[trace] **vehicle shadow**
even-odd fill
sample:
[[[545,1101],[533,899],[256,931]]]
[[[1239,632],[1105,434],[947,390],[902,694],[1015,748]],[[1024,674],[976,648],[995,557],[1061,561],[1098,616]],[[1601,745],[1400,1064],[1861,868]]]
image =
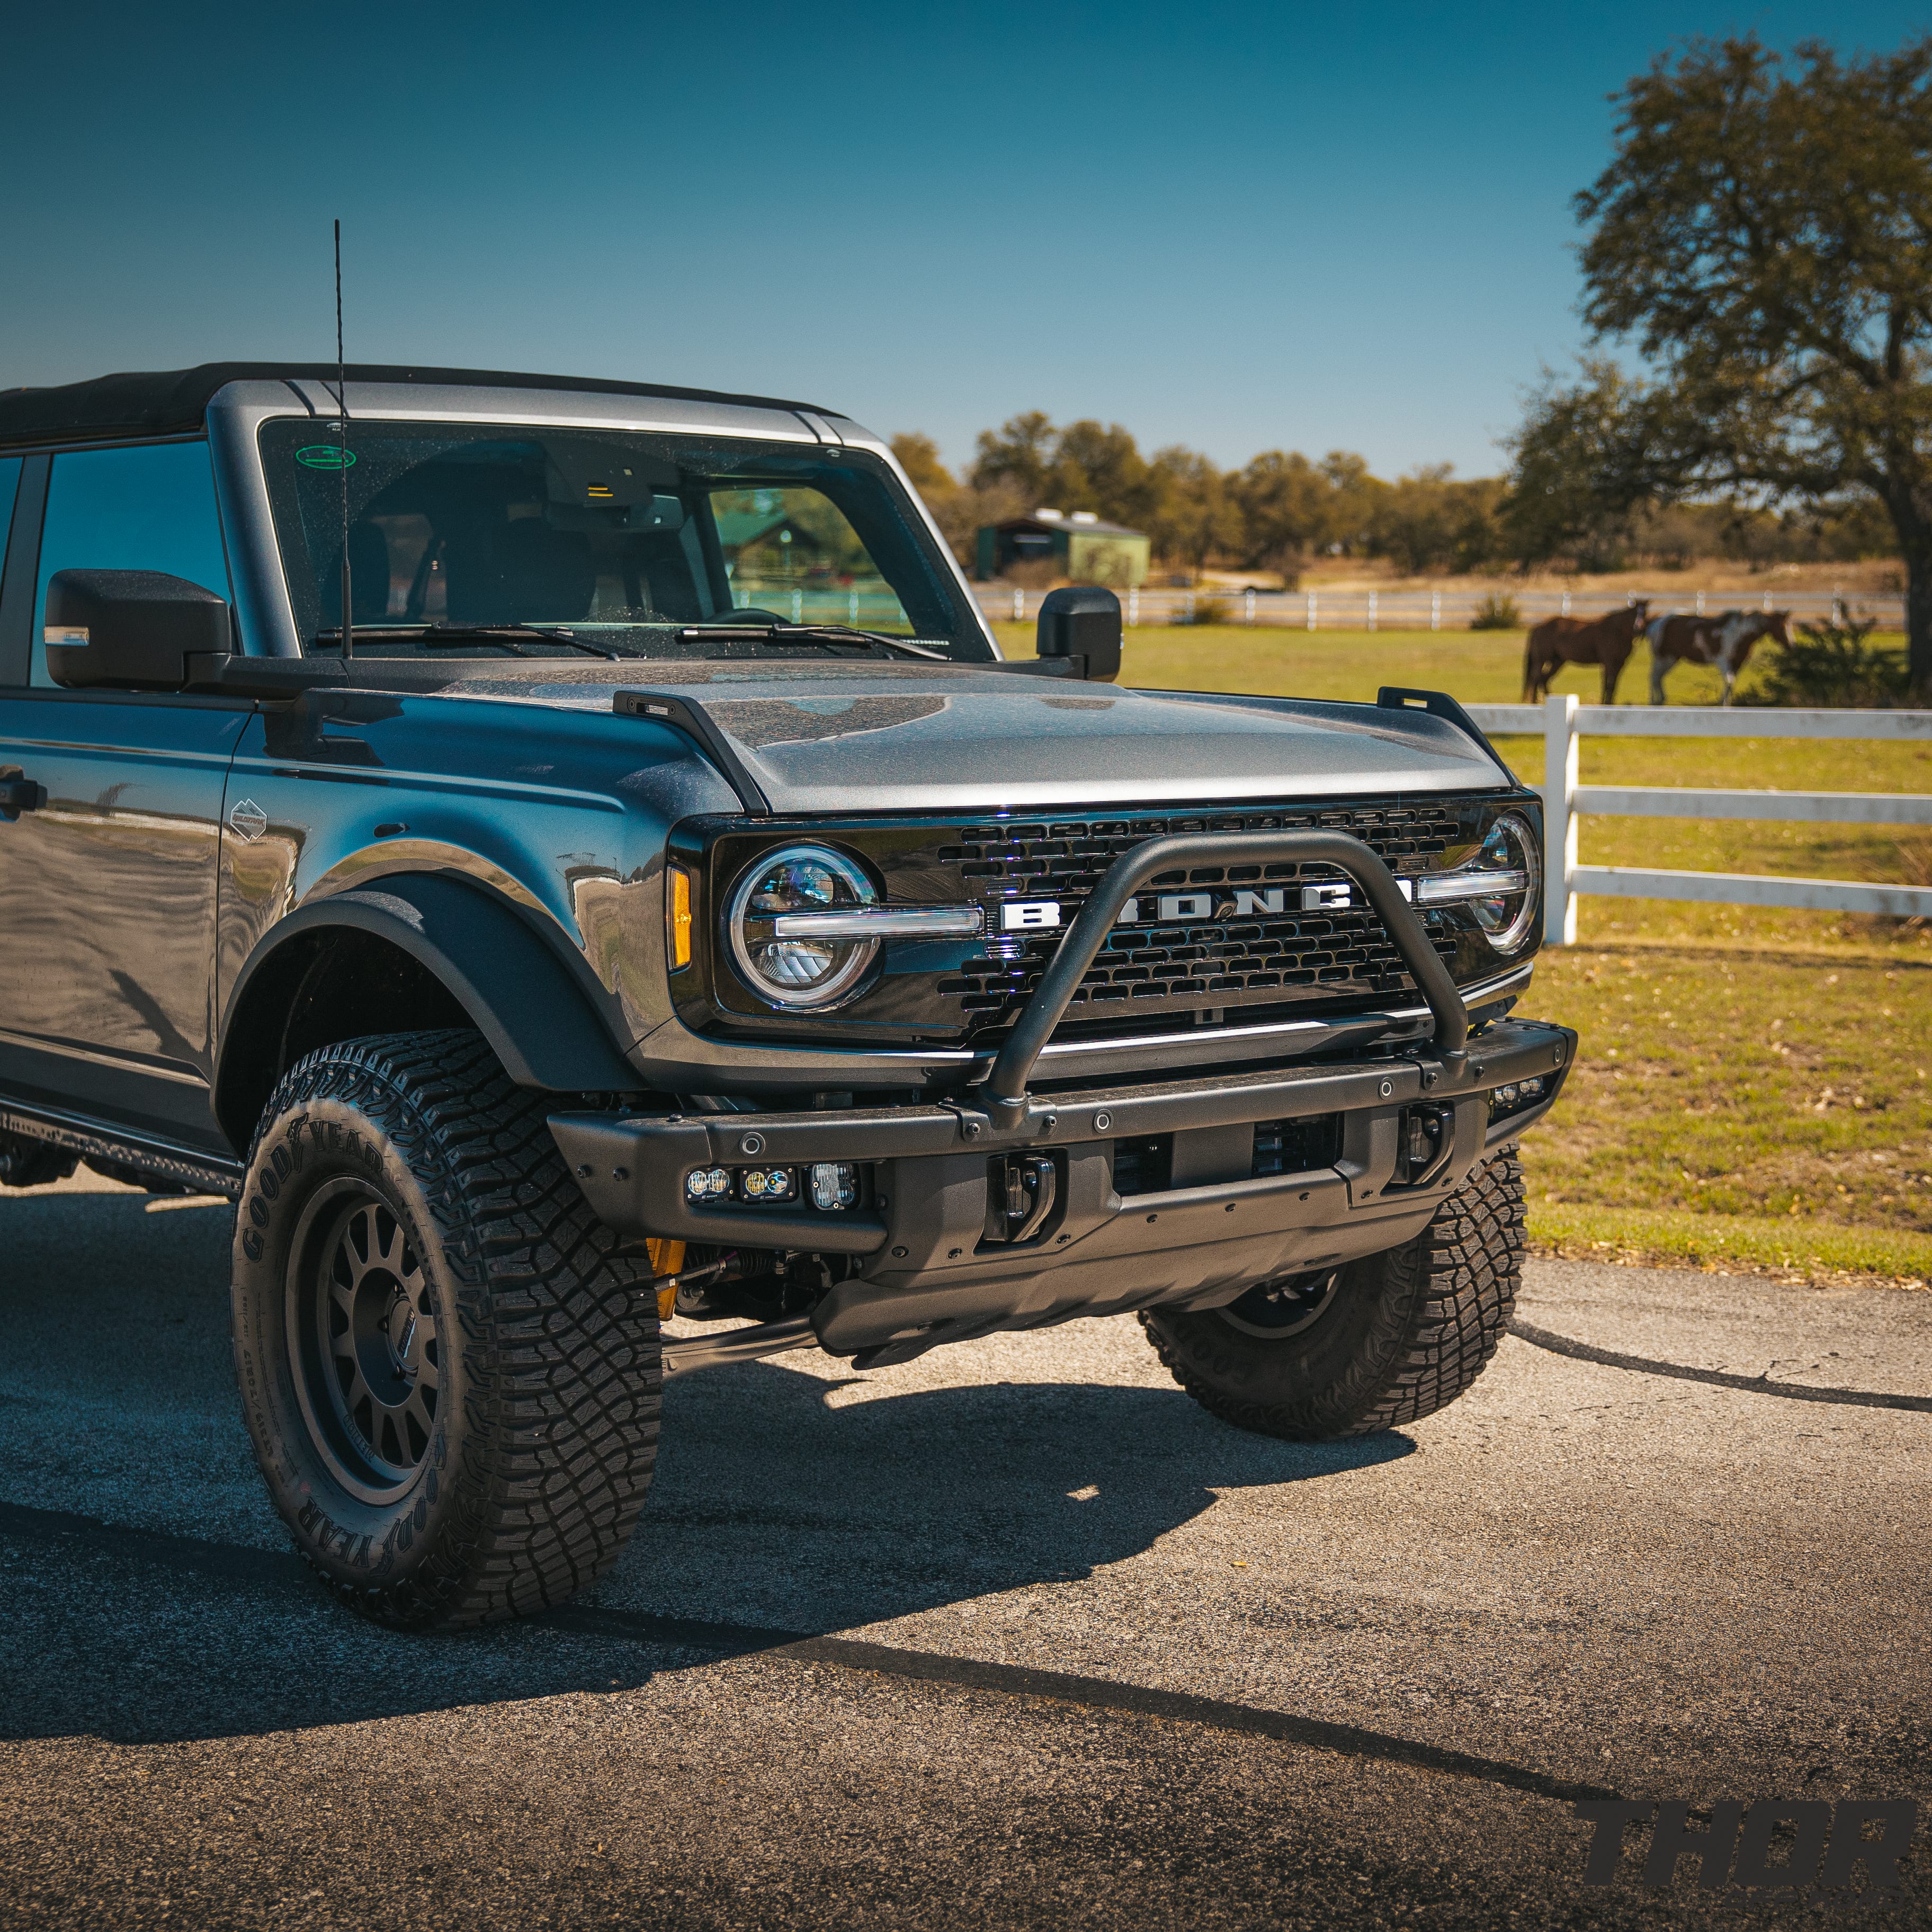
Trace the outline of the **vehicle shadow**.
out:
[[[0,1569],[9,1611],[0,1624],[0,1736],[152,1741],[268,1732],[621,1688],[716,1655],[537,1622],[449,1637],[412,1638],[376,1630],[333,1606],[296,1568],[254,1471],[232,1390],[224,1292],[228,1218],[219,1208],[154,1214],[131,1194],[0,1197],[0,1310],[9,1345],[0,1358],[0,1502],[23,1507],[0,1517]],[[701,1372],[668,1388],[661,1473],[630,1550],[586,1600],[606,1610],[812,1634],[854,1629],[1035,1585],[1074,1580],[1134,1556],[1213,1507],[1217,1490],[1328,1479],[1412,1453],[1409,1438],[1391,1433],[1336,1445],[1295,1445],[1246,1435],[1214,1420],[1171,1385],[1013,1381],[895,1388],[903,1369],[858,1378],[764,1363]],[[992,1372],[1029,1373],[1028,1351],[1052,1347],[1051,1334],[1000,1346]]]
[[[1411,1454],[1412,1439],[1394,1432],[1340,1443],[1303,1445],[1250,1435],[1215,1420],[1172,1384],[1000,1380],[898,1391],[890,1370],[864,1377],[863,1400],[837,1399],[857,1378],[826,1378],[771,1363],[700,1374],[668,1388],[659,1479],[633,1548],[596,1593],[598,1602],[762,1625],[823,1630],[886,1621],[974,1597],[1078,1578],[1136,1555],[1211,1508],[1217,1491],[1330,1478]],[[1023,1375],[1054,1345],[1054,1331],[1003,1342],[1006,1372]]]

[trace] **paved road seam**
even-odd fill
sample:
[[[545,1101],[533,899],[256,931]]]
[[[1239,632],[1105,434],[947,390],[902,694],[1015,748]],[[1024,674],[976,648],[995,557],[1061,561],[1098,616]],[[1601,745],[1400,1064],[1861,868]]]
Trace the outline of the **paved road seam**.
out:
[[[1827,1388],[1771,1382],[1763,1376],[1753,1377],[1704,1370],[1608,1351],[1519,1322],[1513,1322],[1508,1333],[1532,1345],[1556,1354],[1595,1364],[1790,1399],[1850,1406],[1932,1413],[1932,1397]]]

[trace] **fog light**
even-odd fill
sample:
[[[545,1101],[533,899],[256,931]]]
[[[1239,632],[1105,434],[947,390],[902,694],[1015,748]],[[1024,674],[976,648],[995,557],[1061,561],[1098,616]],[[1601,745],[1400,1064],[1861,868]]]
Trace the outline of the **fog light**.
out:
[[[791,1198],[796,1192],[794,1176],[790,1170],[781,1168],[753,1168],[742,1171],[740,1177],[740,1190],[745,1198],[757,1201],[777,1201]]]
[[[1518,1082],[1502,1084],[1491,1090],[1489,1096],[1490,1116],[1494,1120],[1527,1108],[1542,1100],[1548,1090],[1548,1082],[1538,1076]]]
[[[822,1162],[813,1164],[809,1171],[813,1206],[821,1210],[831,1211],[849,1208],[856,1202],[858,1191],[856,1168],[848,1163]]]
[[[688,1175],[686,1185],[688,1199],[699,1201],[722,1197],[729,1192],[730,1175],[723,1167],[694,1171]]]

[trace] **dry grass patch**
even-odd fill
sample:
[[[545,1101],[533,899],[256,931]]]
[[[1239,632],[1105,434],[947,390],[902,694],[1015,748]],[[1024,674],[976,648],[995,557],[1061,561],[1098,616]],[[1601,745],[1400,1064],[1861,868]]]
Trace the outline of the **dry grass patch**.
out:
[[[1579,1030],[1582,1048],[1562,1102],[1525,1146],[1533,1208],[1629,1210],[1780,1220],[1796,1234],[1826,1227],[1884,1230],[1932,1238],[1932,968],[1852,957],[1817,960],[1772,951],[1581,945],[1543,956],[1528,1006]]]

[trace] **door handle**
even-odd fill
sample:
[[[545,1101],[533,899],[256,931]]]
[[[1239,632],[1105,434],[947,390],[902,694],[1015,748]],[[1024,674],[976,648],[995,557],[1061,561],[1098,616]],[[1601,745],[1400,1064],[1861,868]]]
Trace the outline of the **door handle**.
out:
[[[0,818],[10,823],[16,820],[21,813],[40,809],[47,802],[45,788],[25,777],[18,766],[0,767]]]

